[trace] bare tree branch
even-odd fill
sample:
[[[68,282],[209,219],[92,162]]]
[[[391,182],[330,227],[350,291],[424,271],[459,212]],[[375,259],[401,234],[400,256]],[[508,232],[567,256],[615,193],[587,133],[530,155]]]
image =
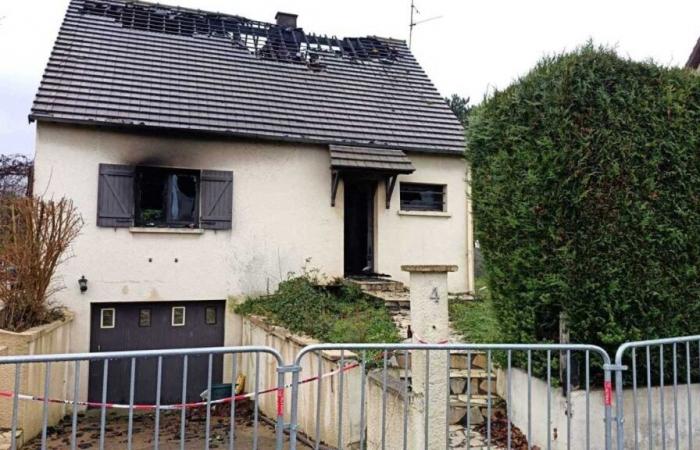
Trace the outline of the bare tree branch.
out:
[[[31,195],[31,179],[33,171],[33,161],[25,155],[17,154],[12,154],[8,155],[0,155],[0,196],[24,196]]]
[[[51,296],[61,288],[54,281],[54,275],[58,266],[65,260],[66,251],[78,235],[82,226],[82,220],[72,202],[66,198],[55,201],[48,201],[33,197],[4,196],[0,198],[0,301],[3,305],[0,311],[0,328],[12,331],[20,331],[49,322],[57,317],[61,310],[51,303]]]

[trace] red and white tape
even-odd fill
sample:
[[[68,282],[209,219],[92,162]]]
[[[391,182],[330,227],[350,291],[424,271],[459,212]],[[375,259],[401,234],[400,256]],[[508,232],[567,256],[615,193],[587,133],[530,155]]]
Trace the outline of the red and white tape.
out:
[[[114,409],[127,409],[132,408],[138,410],[160,409],[161,410],[176,410],[199,407],[207,405],[207,401],[162,405],[148,404],[132,404],[107,403],[84,401],[77,401],[61,399],[45,398],[41,396],[24,394],[18,393],[17,398],[21,400],[34,401],[38,401],[56,404],[61,404],[94,407],[103,407]],[[278,415],[283,414],[284,390],[292,387],[292,383],[289,383],[280,388],[274,387],[257,392],[257,396],[273,392],[277,392],[277,403]],[[345,372],[357,367],[359,367],[359,363],[353,363],[324,374],[320,376],[314,376],[298,381],[299,385],[308,383],[316,380],[333,376],[338,374],[342,371]],[[227,403],[255,397],[256,392],[246,393],[210,401],[210,405]],[[12,391],[0,391],[0,397],[14,398],[16,394]]]

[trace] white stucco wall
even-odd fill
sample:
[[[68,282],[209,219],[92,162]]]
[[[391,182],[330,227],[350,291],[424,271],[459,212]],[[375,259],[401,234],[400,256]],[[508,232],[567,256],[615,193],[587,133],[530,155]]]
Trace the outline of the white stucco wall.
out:
[[[385,208],[385,184],[380,182],[377,192],[375,245],[376,251],[375,264],[379,273],[386,273],[408,285],[409,273],[401,271],[400,265],[458,265],[459,271],[448,278],[448,287],[450,292],[469,292],[473,286],[473,245],[466,245],[473,242],[470,203],[467,197],[466,164],[460,157],[417,154],[409,154],[410,158],[416,168],[415,173],[399,176],[393,195],[390,209]],[[416,212],[400,212],[399,190],[401,182],[440,184],[446,185],[446,213]]]
[[[95,128],[39,123],[37,127],[36,160],[34,192],[38,195],[72,198],[86,223],[57,279],[67,287],[54,298],[75,312],[72,352],[89,350],[90,304],[94,302],[208,300],[253,294],[275,289],[277,283],[291,271],[299,272],[308,257],[311,265],[331,277],[343,275],[343,183],[339,187],[335,208],[330,206],[331,176],[328,149],[324,146],[243,141],[230,139],[138,134]],[[201,234],[148,234],[96,226],[98,167],[99,163],[156,165],[183,168],[233,170],[233,230],[219,231],[206,230]],[[469,291],[471,284],[471,233],[468,219],[464,162],[460,158],[411,154],[417,172],[398,180],[448,184],[447,217],[399,215],[399,185],[394,191],[391,209],[384,209],[385,192],[381,182],[377,193],[376,238],[376,261],[378,270],[406,282],[408,274],[400,271],[401,264],[457,264],[460,270],[450,278],[450,292]],[[77,282],[82,274],[88,279],[88,292],[80,294]],[[235,331],[226,329],[226,344],[235,344]]]

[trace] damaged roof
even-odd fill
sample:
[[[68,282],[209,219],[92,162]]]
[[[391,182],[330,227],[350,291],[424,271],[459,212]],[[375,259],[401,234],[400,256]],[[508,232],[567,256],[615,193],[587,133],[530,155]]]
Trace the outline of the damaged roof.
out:
[[[462,154],[464,145],[463,129],[403,41],[375,37],[341,38],[312,35],[299,28],[254,21],[238,16],[124,0],[71,0],[31,111],[30,120],[169,129],[288,141],[390,148],[422,152]]]

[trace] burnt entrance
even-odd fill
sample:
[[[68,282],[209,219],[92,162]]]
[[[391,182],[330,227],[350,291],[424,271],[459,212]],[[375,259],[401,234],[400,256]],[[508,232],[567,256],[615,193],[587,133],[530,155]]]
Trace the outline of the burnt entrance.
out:
[[[354,275],[369,274],[374,273],[374,199],[377,181],[368,179],[347,177],[344,182],[344,271],[346,276]]]
[[[385,183],[385,208],[390,210],[391,198],[398,174],[409,174],[416,171],[411,162],[403,151],[396,149],[373,148],[338,145],[329,145],[331,164],[331,207],[335,206],[336,193],[342,177],[344,185],[344,272],[346,276],[359,275],[375,275],[374,235],[375,219],[375,195],[378,183],[382,181]]]

